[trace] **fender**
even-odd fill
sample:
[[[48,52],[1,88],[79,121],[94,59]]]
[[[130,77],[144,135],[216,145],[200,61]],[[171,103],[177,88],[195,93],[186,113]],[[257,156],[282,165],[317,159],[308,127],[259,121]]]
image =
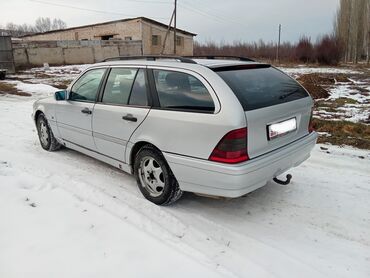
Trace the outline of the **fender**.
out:
[[[33,107],[33,112],[32,117],[35,124],[36,124],[36,118],[37,116],[40,112],[44,114],[52,130],[54,135],[56,138],[60,138],[59,129],[58,131],[57,124],[55,114],[55,109],[56,101],[53,97],[49,97],[47,98],[41,99],[34,102]]]

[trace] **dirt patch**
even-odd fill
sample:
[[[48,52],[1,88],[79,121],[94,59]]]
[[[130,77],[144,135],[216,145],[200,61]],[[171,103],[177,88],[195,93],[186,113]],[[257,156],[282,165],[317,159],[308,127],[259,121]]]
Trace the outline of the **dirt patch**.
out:
[[[0,82],[0,95],[11,94],[11,95],[26,96],[31,96],[31,94],[20,91],[15,87],[15,85],[3,82]]]
[[[314,99],[318,99],[325,98],[329,97],[329,94],[327,90],[323,88],[321,84],[329,85],[334,84],[335,84],[335,79],[325,78],[317,74],[307,74],[300,76],[297,80],[298,82],[305,87],[305,88],[310,94]]]
[[[360,123],[355,123],[344,121],[337,121],[323,120],[315,118],[313,120],[313,126],[316,131],[321,132],[326,132],[330,134],[330,136],[320,136],[318,142],[320,143],[324,143],[326,142],[337,145],[348,145],[363,149],[370,149],[370,126]]]
[[[41,72],[40,73],[38,72],[35,73],[35,78],[40,79],[46,79],[51,78],[54,76]]]
[[[70,85],[71,81],[72,80],[62,80],[64,81],[59,81],[52,84],[52,86],[53,86],[59,89],[68,89],[66,88]]]
[[[347,83],[352,83],[351,79],[350,81],[348,77],[343,74],[336,74],[334,77],[334,80],[335,78],[336,82]]]
[[[336,107],[344,106],[346,104],[358,104],[358,102],[356,100],[351,98],[341,97],[342,98],[338,98],[334,100],[334,104],[338,106]]]

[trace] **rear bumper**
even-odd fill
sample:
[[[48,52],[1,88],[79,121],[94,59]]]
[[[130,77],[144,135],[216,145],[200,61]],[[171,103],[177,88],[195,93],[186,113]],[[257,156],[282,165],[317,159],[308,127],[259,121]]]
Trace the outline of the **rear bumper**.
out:
[[[317,141],[317,133],[314,132],[286,146],[241,164],[233,165],[228,165],[205,160],[187,157],[170,153],[163,153],[179,183],[180,187],[183,191],[226,197],[239,197],[256,189],[263,186],[273,178],[285,172],[291,168],[297,166],[310,157],[310,153]]]

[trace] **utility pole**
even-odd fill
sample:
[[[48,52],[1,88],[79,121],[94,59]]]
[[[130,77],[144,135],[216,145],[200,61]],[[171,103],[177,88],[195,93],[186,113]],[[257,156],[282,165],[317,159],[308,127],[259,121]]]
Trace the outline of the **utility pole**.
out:
[[[279,24],[279,28],[278,41],[277,47],[276,56],[277,63],[279,63],[279,54],[280,48],[281,32],[281,24]]]
[[[167,31],[163,42],[161,54],[162,56],[164,53],[166,44],[167,38],[170,33],[170,30],[174,16],[174,12],[176,11],[173,11],[170,21],[168,25]]]
[[[177,17],[177,0],[175,0],[174,3],[174,55],[176,55],[176,42],[177,44],[176,35]]]

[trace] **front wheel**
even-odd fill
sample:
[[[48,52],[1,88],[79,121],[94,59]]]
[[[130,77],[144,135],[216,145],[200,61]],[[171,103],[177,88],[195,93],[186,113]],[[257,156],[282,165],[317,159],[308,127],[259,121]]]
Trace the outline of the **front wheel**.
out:
[[[178,200],[182,196],[182,192],[179,187],[178,183],[167,163],[162,154],[156,149],[150,146],[145,146],[140,150],[136,156],[134,166],[134,171],[139,189],[146,199],[158,205],[168,205]]]
[[[42,148],[48,151],[55,151],[59,149],[60,149],[61,145],[55,138],[51,129],[44,114],[42,112],[37,118],[36,123],[38,134],[38,135]]]

